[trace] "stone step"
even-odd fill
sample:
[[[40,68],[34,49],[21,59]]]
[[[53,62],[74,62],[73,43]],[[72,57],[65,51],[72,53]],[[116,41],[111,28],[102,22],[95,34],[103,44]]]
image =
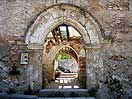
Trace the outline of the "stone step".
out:
[[[80,88],[81,90],[80,81],[79,83],[78,79],[74,78],[57,78],[55,79],[57,80],[53,81],[46,86],[45,89],[79,89]]]
[[[10,94],[4,93],[0,93],[0,99],[37,99],[38,97],[34,95],[28,95],[14,94]]]
[[[93,97],[40,97],[33,95],[29,95],[15,94],[10,94],[10,95],[6,93],[0,93],[0,99],[97,99]]]
[[[77,77],[77,73],[61,73],[60,78],[76,78]]]
[[[86,89],[42,89],[44,90],[40,90],[40,97],[84,97],[88,96],[87,91]]]

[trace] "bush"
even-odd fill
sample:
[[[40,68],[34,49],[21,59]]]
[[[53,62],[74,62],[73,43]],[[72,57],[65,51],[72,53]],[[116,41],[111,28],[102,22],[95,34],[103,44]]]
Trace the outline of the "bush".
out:
[[[16,66],[13,66],[11,70],[9,72],[9,76],[16,76],[18,78],[20,75],[19,69],[18,71]]]

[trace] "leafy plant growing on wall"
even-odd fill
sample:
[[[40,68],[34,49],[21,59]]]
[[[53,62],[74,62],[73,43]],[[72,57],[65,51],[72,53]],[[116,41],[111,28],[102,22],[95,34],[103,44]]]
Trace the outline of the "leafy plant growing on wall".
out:
[[[9,72],[9,76],[14,76],[18,79],[20,75],[20,71],[16,69],[18,68],[15,66],[13,66]]]

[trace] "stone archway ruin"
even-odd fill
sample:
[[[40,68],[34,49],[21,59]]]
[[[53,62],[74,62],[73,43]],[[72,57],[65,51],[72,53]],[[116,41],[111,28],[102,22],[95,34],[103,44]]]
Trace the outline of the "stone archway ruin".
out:
[[[100,79],[102,79],[102,71],[103,63],[101,51],[101,44],[103,41],[103,35],[101,31],[101,29],[98,23],[92,16],[90,13],[76,6],[71,5],[67,4],[57,4],[59,5],[55,5],[44,10],[36,19],[29,29],[26,35],[25,42],[28,46],[28,48],[33,50],[33,55],[32,59],[29,60],[29,65],[32,65],[33,67],[34,72],[33,76],[35,76],[34,78],[30,80],[30,84],[32,84],[32,82],[34,82],[33,85],[35,89],[41,89],[42,87],[42,75],[46,75],[42,72],[43,65],[44,65],[42,61],[46,58],[44,57],[43,56],[43,50],[45,49],[43,45],[45,39],[48,33],[54,28],[59,25],[64,23],[70,25],[76,29],[82,36],[84,40],[84,47],[86,54],[86,87],[89,89],[91,87],[97,86]],[[37,61],[37,63],[33,62],[36,61]],[[38,60],[39,58],[39,62]]]
[[[31,26],[28,31],[25,40],[26,44],[32,43],[43,44],[47,34],[55,27],[63,23],[69,24],[75,28],[82,34],[85,41],[85,43],[97,43],[102,42],[103,39],[102,34],[100,28],[98,24],[92,16],[87,12],[78,7],[66,4],[58,4],[60,5],[55,5],[47,9],[39,15],[32,25]],[[94,37],[96,40],[97,41],[92,41],[93,39]]]

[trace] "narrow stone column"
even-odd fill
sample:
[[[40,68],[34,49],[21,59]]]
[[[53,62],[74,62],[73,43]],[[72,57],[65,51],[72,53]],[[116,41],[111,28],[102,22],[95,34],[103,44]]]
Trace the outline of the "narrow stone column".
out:
[[[42,89],[42,76],[43,78],[42,69],[43,71],[42,67],[43,69],[42,65],[43,51],[43,45],[34,44],[30,44],[29,46],[28,44],[28,49],[31,50],[31,51],[29,59],[29,67],[32,67],[31,71],[29,71],[33,73],[30,75],[32,77],[29,77],[30,81],[30,83],[29,81],[30,85],[33,90],[37,90]]]
[[[84,57],[79,57],[79,65],[78,63],[79,66],[78,77],[80,81],[81,86],[82,88],[86,88],[86,77],[87,79],[86,74],[86,58]]]
[[[86,83],[87,85],[87,89],[89,89],[93,87],[95,87],[99,85],[99,82],[102,78],[103,74],[102,72],[104,71],[100,70],[103,68],[103,62],[102,58],[101,45],[93,45],[89,44],[91,45],[85,45],[86,55],[86,72],[87,78]]]

